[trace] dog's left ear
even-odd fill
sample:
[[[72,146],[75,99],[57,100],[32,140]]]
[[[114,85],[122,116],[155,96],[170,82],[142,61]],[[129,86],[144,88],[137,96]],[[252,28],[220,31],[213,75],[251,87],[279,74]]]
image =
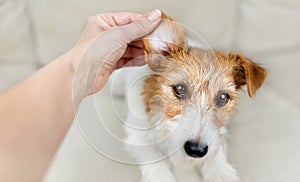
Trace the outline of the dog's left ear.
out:
[[[163,71],[168,63],[166,57],[182,49],[185,49],[187,45],[186,44],[185,35],[183,27],[177,24],[174,20],[162,13],[162,20],[160,24],[156,30],[155,30],[149,35],[143,38],[143,43],[145,55],[145,60],[151,69],[155,71]]]
[[[233,75],[235,81],[237,89],[246,84],[249,97],[253,97],[258,89],[261,87],[265,80],[267,74],[265,69],[252,61],[246,58],[239,54],[236,54],[230,53],[228,58],[234,62]]]

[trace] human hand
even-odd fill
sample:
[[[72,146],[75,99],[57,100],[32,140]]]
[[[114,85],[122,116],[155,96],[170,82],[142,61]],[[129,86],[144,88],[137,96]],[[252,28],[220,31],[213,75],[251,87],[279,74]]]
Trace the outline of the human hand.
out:
[[[74,97],[78,97],[82,98],[97,92],[104,86],[113,70],[125,66],[131,66],[144,64],[143,60],[137,59],[130,61],[132,59],[143,55],[142,43],[139,39],[150,33],[159,25],[161,17],[161,12],[158,10],[154,10],[144,15],[126,12],[114,13],[100,14],[89,17],[87,24],[81,35],[79,40],[73,49],[70,50],[67,54],[72,57],[72,70],[73,68],[75,73],[74,80],[73,93]]]

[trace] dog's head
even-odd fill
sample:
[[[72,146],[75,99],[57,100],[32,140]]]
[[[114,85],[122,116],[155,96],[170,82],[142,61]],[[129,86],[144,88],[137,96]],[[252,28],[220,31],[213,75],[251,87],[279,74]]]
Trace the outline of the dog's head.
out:
[[[150,35],[144,39],[144,45],[147,63],[151,69],[152,75],[144,81],[143,94],[147,112],[152,119],[159,115],[164,115],[159,127],[158,136],[163,137],[169,136],[166,145],[170,145],[179,144],[183,146],[182,155],[194,158],[202,157],[211,151],[216,151],[219,147],[223,146],[223,140],[221,136],[221,130],[225,120],[232,112],[238,101],[238,94],[242,87],[246,84],[249,97],[254,97],[256,92],[263,83],[266,76],[266,71],[260,66],[239,54],[230,53],[226,55],[219,52],[205,50],[198,48],[189,46],[185,36],[184,29],[177,25],[174,21],[164,15],[165,19],[157,29]]]

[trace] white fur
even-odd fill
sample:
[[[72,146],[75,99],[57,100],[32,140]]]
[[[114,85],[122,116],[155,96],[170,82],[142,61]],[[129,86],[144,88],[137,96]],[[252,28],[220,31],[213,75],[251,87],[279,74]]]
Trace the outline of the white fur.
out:
[[[151,144],[151,145],[137,149],[132,150],[129,145],[127,150],[140,166],[142,177],[141,181],[146,182],[172,182],[176,181],[175,176],[183,176],[182,179],[202,179],[207,182],[230,182],[239,181],[236,172],[227,161],[225,151],[225,142],[223,137],[225,129],[221,129],[222,134],[218,131],[216,126],[210,122],[212,111],[205,110],[205,95],[203,94],[201,98],[193,98],[192,104],[182,114],[172,118],[179,122],[169,122],[161,123],[158,121],[164,118],[163,111],[159,114],[151,117],[136,117],[139,116],[146,116],[143,98],[140,94],[142,90],[142,81],[136,82],[137,79],[149,74],[148,66],[133,68],[126,68],[117,73],[118,77],[114,84],[120,88],[114,88],[113,92],[118,95],[123,94],[128,106],[126,123],[139,123],[139,126],[148,127],[147,131],[125,126],[128,136],[125,141],[130,144],[140,145]],[[201,140],[209,145],[208,153],[202,158],[192,158],[186,155],[182,146],[189,138],[196,138],[200,136]],[[171,133],[168,137],[164,136],[165,133]],[[189,176],[185,176],[187,170],[190,173]],[[132,89],[132,83],[137,83],[133,87]],[[134,92],[134,97],[129,96]],[[176,170],[176,175],[172,172]]]
[[[142,177],[141,181],[146,182],[175,182],[178,178],[180,172],[186,174],[187,170],[189,175],[183,177],[184,181],[193,181],[189,179],[198,179],[202,178],[205,182],[232,182],[239,181],[235,171],[227,161],[225,151],[224,128],[218,129],[215,123],[213,110],[208,108],[207,96],[204,92],[199,95],[192,96],[188,105],[184,106],[184,109],[181,114],[161,123],[161,121],[166,120],[163,108],[159,107],[159,111],[155,110],[151,115],[146,115],[143,99],[141,95],[144,76],[151,74],[147,65],[142,67],[127,68],[117,72],[118,76],[115,85],[119,87],[112,90],[118,95],[123,94],[128,107],[126,123],[125,129],[128,135],[125,142],[139,146],[132,149],[129,144],[127,150],[140,166]],[[182,31],[170,21],[163,21],[160,25],[157,30],[147,37],[149,45],[154,53],[160,53],[163,51],[168,51],[168,43],[180,45],[186,43],[201,46],[188,38],[183,43],[176,39],[176,34]],[[193,158],[188,156],[183,148],[184,143],[190,139],[203,142],[208,145],[208,152],[203,158]],[[211,68],[205,75],[204,80],[211,80],[216,81],[223,78],[218,78],[215,73],[217,71],[222,71]],[[167,73],[168,77],[174,81],[181,81],[186,70],[182,70],[182,74],[172,73]],[[158,99],[162,100],[158,94],[151,99]],[[168,93],[163,87],[163,92]],[[150,99],[150,109],[152,107]],[[138,83],[135,81],[141,79]],[[196,168],[196,172],[192,173]],[[155,104],[152,108],[155,109]],[[132,127],[134,125],[139,127]]]

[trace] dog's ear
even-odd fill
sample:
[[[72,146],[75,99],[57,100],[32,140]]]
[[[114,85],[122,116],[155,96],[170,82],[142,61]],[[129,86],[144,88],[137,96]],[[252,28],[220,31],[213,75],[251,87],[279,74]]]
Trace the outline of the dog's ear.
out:
[[[176,22],[169,17],[162,13],[162,20],[158,28],[153,32],[149,35],[143,38],[143,42],[145,54],[145,60],[146,62],[152,70],[159,71],[163,70],[166,64],[167,59],[162,57],[165,57],[172,54],[173,53],[175,53],[181,49],[186,47],[185,34],[183,28],[177,24],[176,23]]]
[[[265,69],[248,59],[239,54],[230,53],[228,58],[234,62],[233,75],[233,77],[235,81],[236,87],[239,88],[244,85],[246,84],[249,97],[253,97],[258,89],[259,89],[264,82],[267,74]]]

